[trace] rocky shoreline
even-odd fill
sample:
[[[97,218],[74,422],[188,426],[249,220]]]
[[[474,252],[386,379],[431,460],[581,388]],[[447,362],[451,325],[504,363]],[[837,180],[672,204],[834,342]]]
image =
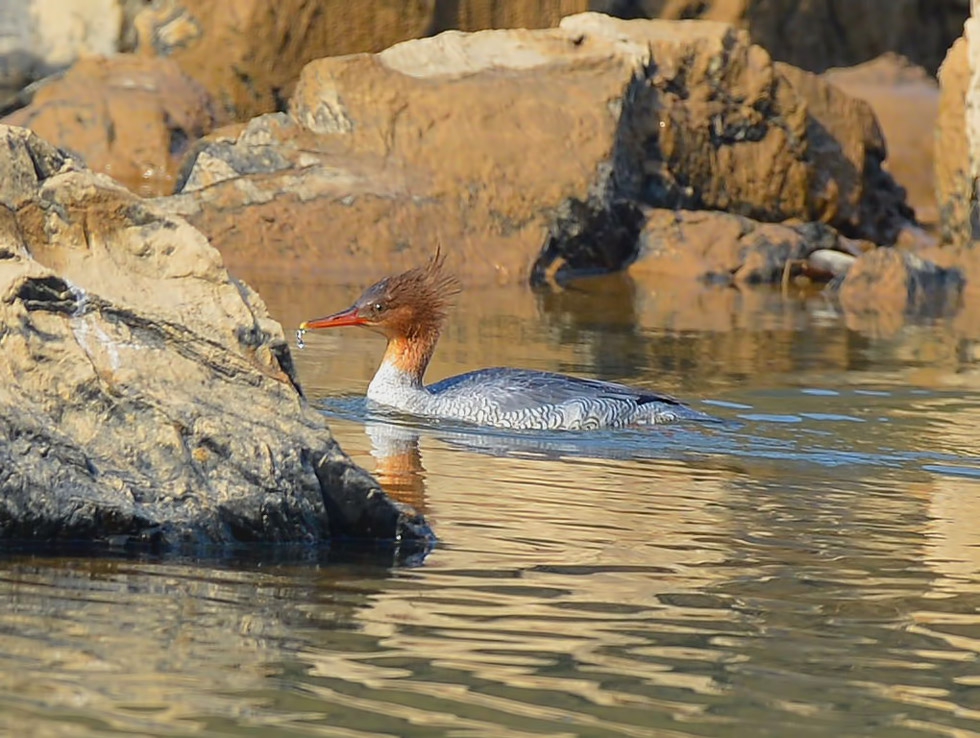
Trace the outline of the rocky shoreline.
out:
[[[94,542],[168,549],[232,543],[265,542],[311,545],[342,539],[397,541],[405,551],[430,546],[432,534],[414,510],[391,502],[368,474],[353,464],[335,443],[323,417],[302,398],[280,326],[269,318],[260,297],[225,271],[219,254],[186,222],[170,218],[103,175],[93,173],[24,129],[0,127],[4,156],[0,164],[0,368],[0,510],[0,541]]]
[[[2,119],[0,285],[0,362],[8,379],[0,393],[0,538],[127,540],[165,546],[252,541],[316,543],[343,536],[427,543],[431,536],[418,514],[393,502],[336,447],[323,418],[302,399],[282,330],[242,278],[254,274],[300,275],[325,285],[358,282],[415,265],[440,244],[465,284],[549,283],[626,269],[640,286],[648,274],[729,286],[827,281],[845,312],[944,315],[979,294],[974,77],[975,19],[947,56],[936,87],[915,88],[937,100],[936,200],[918,187],[914,204],[930,216],[918,220],[898,176],[915,177],[916,168],[890,167],[888,147],[873,106],[843,90],[864,91],[873,77],[808,71],[776,59],[791,59],[821,72],[834,64],[864,60],[854,43],[862,28],[848,26],[837,48],[825,37],[798,51],[771,37],[772,54],[759,44],[772,24],[745,2],[732,18],[709,2],[700,11],[644,20],[641,3],[598,3],[625,18],[590,12],[561,16],[534,2],[483,18],[479,3],[431,4],[430,11],[376,14],[372,33],[334,2],[305,0],[272,17],[256,3],[234,20],[205,0],[176,0],[140,10],[123,0],[86,4],[91,12],[117,11],[134,51],[112,54],[112,42],[100,40],[100,57],[62,54],[62,68],[8,100]],[[896,25],[891,40],[869,37],[867,52],[905,51],[933,70],[963,9],[951,1],[915,43]],[[786,27],[806,21],[787,8]]]

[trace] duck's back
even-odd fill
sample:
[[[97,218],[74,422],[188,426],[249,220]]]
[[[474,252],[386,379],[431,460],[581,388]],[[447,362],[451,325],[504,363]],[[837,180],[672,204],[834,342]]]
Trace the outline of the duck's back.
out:
[[[444,379],[427,387],[432,401],[431,414],[491,426],[518,429],[584,429],[660,423],[685,418],[705,417],[672,397],[642,390],[611,382],[576,377],[543,371],[505,368],[487,368]]]

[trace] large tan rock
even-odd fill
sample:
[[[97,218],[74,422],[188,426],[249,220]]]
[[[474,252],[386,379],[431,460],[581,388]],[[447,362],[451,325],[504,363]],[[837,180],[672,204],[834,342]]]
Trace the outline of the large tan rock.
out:
[[[743,217],[721,212],[652,209],[646,212],[636,259],[629,265],[629,274],[646,280],[658,275],[692,278],[714,284],[741,283],[753,284],[778,282],[793,275],[810,273],[809,257],[816,252],[830,251],[853,258],[852,254],[861,252],[856,244],[842,237],[831,228],[814,223],[791,225],[762,223]],[[828,279],[834,270],[822,269]]]
[[[542,243],[550,261],[560,257],[573,268],[618,268],[634,256],[644,207],[723,210],[760,221],[824,221],[854,236],[888,243],[906,221],[901,191],[880,171],[883,143],[868,107],[830,88],[818,78],[772,63],[766,53],[728,25],[708,23],[618,20],[592,13],[566,18],[559,29],[449,33],[393,46],[384,52],[318,60],[305,67],[290,105],[290,114],[261,117],[224,139],[216,138],[197,151],[180,193],[165,204],[201,227],[235,270],[310,272],[320,278],[361,279],[369,265],[409,266],[443,242],[466,282],[524,279]]]
[[[264,0],[165,0],[143,10],[135,20],[141,52],[169,56],[209,89],[229,116],[241,120],[283,107],[303,66],[314,59],[363,52],[378,52],[400,41],[430,35],[451,29],[473,31],[490,28],[538,28],[554,26],[565,16],[592,9],[609,10],[609,3],[592,0],[410,0],[394,3],[376,0],[352,3],[348,0],[283,0],[272,4]]]
[[[939,205],[941,230],[945,243],[964,244],[980,237],[980,224],[977,213],[977,198],[974,160],[976,156],[970,138],[968,122],[967,92],[971,86],[971,66],[969,62],[969,39],[965,35],[952,46],[939,72],[941,92],[935,144],[935,173],[937,200]]]
[[[902,249],[882,247],[868,252],[855,261],[840,284],[838,296],[848,322],[874,326],[877,332],[890,333],[896,327],[902,325],[909,316],[934,318],[952,315],[960,305],[966,283],[964,271],[961,267],[944,267]]]
[[[849,96],[817,75],[783,63],[776,63],[780,74],[806,102],[807,157],[815,173],[810,182],[811,206],[810,219],[828,222],[849,235],[892,244],[898,237],[900,228],[914,217],[904,200],[904,192],[882,166],[887,154],[885,140],[873,111],[867,103]]]
[[[30,104],[1,119],[0,123],[28,127],[45,139],[80,156],[91,169],[109,175],[139,194],[146,196],[167,194],[173,190],[177,167],[191,143],[210,131],[217,119],[210,97],[200,85],[185,75],[172,60],[118,55],[110,58],[90,57],[78,62],[64,74],[49,79],[36,91]]]
[[[397,42],[450,30],[474,31],[491,28],[539,28],[556,26],[562,17],[587,11],[598,11],[629,18],[704,19],[729,23],[747,29],[752,39],[779,59],[810,70],[860,63],[889,51],[899,52],[934,72],[949,44],[959,33],[965,12],[962,0],[936,0],[927,7],[918,0],[852,0],[848,2],[779,0],[416,0],[394,3],[387,0],[283,0],[274,4],[261,0],[161,0],[144,9],[135,20],[142,51],[173,57],[185,71],[201,81],[232,117],[241,120],[282,108],[303,65],[320,57],[379,51]],[[93,3],[111,0],[73,0]]]
[[[204,236],[180,219],[167,216],[102,175],[85,170],[27,130],[3,126],[0,130],[0,403],[0,539],[78,540],[170,546],[261,540],[312,544],[332,536],[407,537],[424,543],[427,531],[411,513],[392,504],[365,472],[354,466],[333,441],[322,416],[300,397],[282,330],[248,286],[230,277]]]

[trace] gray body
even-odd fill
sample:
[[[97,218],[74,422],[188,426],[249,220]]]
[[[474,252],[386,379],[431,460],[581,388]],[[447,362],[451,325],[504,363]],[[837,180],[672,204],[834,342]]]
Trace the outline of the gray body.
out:
[[[423,416],[463,421],[485,426],[514,429],[561,429],[574,430],[656,424],[684,419],[708,418],[671,397],[615,383],[526,369],[491,368],[474,371],[445,379],[426,387],[417,379],[385,362],[371,383],[367,395],[369,400],[406,412]]]

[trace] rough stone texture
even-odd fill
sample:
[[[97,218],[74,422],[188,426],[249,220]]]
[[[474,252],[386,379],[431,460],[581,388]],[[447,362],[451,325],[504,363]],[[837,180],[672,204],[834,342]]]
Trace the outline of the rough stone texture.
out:
[[[217,133],[188,164],[182,191],[165,206],[190,218],[222,252],[232,269],[312,273],[319,279],[358,280],[375,263],[396,269],[414,264],[440,241],[448,246],[454,265],[466,282],[526,279],[534,253],[546,243],[538,271],[560,260],[573,270],[618,269],[635,256],[644,207],[723,210],[762,221],[826,221],[848,235],[888,243],[906,220],[901,190],[879,168],[884,145],[869,109],[808,74],[775,64],[743,34],[723,24],[618,20],[595,14],[566,17],[560,29],[447,33],[394,46],[384,52],[318,60],[305,67],[287,114],[260,117],[224,139]]]
[[[965,282],[963,270],[956,268],[945,268],[901,249],[889,248],[877,248],[858,258],[850,268],[839,287],[839,300],[846,313],[854,315],[870,313],[899,316],[937,317],[951,314],[959,305]]]
[[[81,60],[65,73],[48,79],[36,91],[30,104],[1,119],[4,124],[28,127],[43,138],[80,156],[92,170],[108,174],[142,196],[168,194],[172,191],[178,166],[189,145],[211,130],[217,120],[210,98],[202,87],[184,74],[172,60],[118,55],[110,58],[94,57]]]
[[[812,71],[821,71],[833,66],[848,66],[867,61],[888,51],[897,52],[934,72],[943,58],[946,50],[960,33],[968,12],[969,0],[810,0],[804,2],[797,0],[609,0],[610,12],[650,17],[673,18],[698,18],[732,23],[747,29],[753,40],[768,50],[775,58]]]
[[[281,109],[302,66],[313,59],[359,52],[377,52],[396,42],[453,29],[474,31],[491,28],[538,28],[555,26],[565,16],[592,10],[628,18],[701,19],[721,21],[746,28],[753,40],[771,52],[773,57],[813,71],[866,61],[890,50],[901,53],[933,72],[960,31],[966,12],[966,0],[811,0],[802,4],[799,0],[409,0],[400,3],[389,0],[283,0],[274,4],[261,0],[162,0],[143,10],[135,22],[143,52],[172,56],[188,74],[195,75],[235,119],[244,120],[258,114]],[[112,0],[74,0],[106,3]]]
[[[282,109],[304,64],[317,58],[363,51],[378,51],[394,43],[427,33],[432,20],[431,3],[425,0],[355,3],[345,0],[282,0],[272,3],[267,0],[163,0],[145,9],[135,18],[139,52],[172,57],[186,73],[198,80],[231,118],[245,120],[257,114]]]
[[[980,237],[980,214],[978,210],[978,186],[980,182],[980,3],[975,3],[973,15],[965,25],[964,36],[953,46],[940,72],[941,93],[939,123],[936,139],[936,178],[944,241],[957,246],[972,247]]]
[[[967,40],[961,37],[951,48],[939,72],[939,78],[941,91],[935,138],[935,169],[936,194],[943,240],[949,243],[964,243],[974,236],[973,220],[976,207],[975,185],[970,174],[970,149],[966,131],[966,90],[969,83],[969,70],[967,60]]]
[[[125,8],[132,4],[130,0],[5,0],[0,5],[0,88],[15,90],[30,82],[67,67],[81,56],[92,54],[110,54],[116,51],[120,42]]]
[[[225,3],[212,0],[165,0],[145,9],[136,17],[140,51],[173,57],[185,71],[203,83],[231,117],[241,120],[283,108],[304,65],[315,59],[361,52],[377,52],[403,40],[426,36],[452,29],[475,31],[490,28],[539,28],[555,26],[565,16],[589,10],[607,10],[610,3],[585,0],[412,0],[401,2],[370,0],[354,3],[347,0],[283,0],[272,4],[264,0],[234,0]]]
[[[822,77],[849,95],[867,102],[872,109],[888,145],[884,167],[906,191],[909,205],[914,209],[917,221],[927,228],[936,229],[939,221],[933,173],[934,167],[934,144],[939,98],[939,88],[936,80],[921,67],[912,65],[908,60],[895,54],[887,54],[855,67],[828,70]]]
[[[109,179],[83,169],[25,129],[1,127],[4,155],[0,161],[0,448],[0,542],[23,539],[150,543],[161,546],[262,541],[312,544],[335,535],[425,541],[426,529],[413,513],[390,502],[367,474],[352,464],[334,442],[321,415],[306,405],[298,392],[283,334],[255,293],[227,274],[216,251],[187,222],[163,215]]]
[[[887,154],[883,135],[871,107],[863,101],[850,97],[834,85],[829,85],[818,76],[783,63],[777,63],[777,69],[807,103],[806,131],[808,144],[808,159],[813,165],[815,175],[810,185],[815,218],[830,223],[848,235],[881,243],[894,243],[901,229],[915,216],[904,201],[905,193],[881,166]]]
[[[653,209],[647,212],[640,238],[640,249],[636,261],[629,266],[631,276],[673,275],[681,277],[693,277],[713,283],[746,283],[750,284],[779,282],[783,277],[807,272],[807,259],[813,252],[830,250],[852,254],[861,252],[858,244],[840,236],[832,228],[819,224],[788,225],[761,223],[743,217],[720,212]]]

